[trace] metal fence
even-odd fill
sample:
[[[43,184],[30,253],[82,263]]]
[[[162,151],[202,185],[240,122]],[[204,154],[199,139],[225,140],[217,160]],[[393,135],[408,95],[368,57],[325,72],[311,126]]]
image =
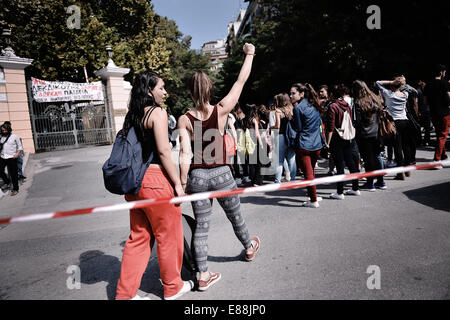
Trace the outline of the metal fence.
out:
[[[45,151],[59,149],[68,149],[77,148],[87,145],[93,145],[110,144],[113,140],[113,135],[109,110],[105,101],[88,101],[37,103],[33,98],[31,92],[31,83],[28,83],[30,113],[32,125],[34,142],[36,151]]]

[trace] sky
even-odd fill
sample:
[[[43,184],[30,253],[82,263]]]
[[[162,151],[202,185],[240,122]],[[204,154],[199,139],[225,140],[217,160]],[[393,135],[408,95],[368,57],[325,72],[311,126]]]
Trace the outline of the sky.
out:
[[[226,38],[228,23],[237,19],[240,9],[245,9],[249,3],[242,0],[151,0],[154,6],[155,12],[161,16],[166,16],[171,20],[175,21],[179,29],[183,34],[192,36],[191,49],[200,49],[203,44],[209,41],[213,41]]]

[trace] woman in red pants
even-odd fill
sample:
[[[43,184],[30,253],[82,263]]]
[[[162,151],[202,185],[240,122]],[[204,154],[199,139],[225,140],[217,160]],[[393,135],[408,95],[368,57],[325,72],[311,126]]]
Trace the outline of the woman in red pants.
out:
[[[157,253],[164,292],[164,299],[172,300],[191,290],[193,286],[193,281],[182,281],[181,276],[184,243],[182,226],[181,207],[169,204],[154,206],[149,206],[139,209],[130,209],[130,235],[124,247],[120,277],[117,287],[116,299],[142,299],[137,294],[143,274],[147,266],[155,240],[157,241]],[[137,195],[126,195],[125,200],[132,201],[154,198],[166,198],[184,195],[178,172],[172,157],[172,152],[168,136],[168,117],[166,111],[160,107],[166,94],[164,87],[164,82],[158,74],[150,71],[143,71],[136,76],[132,89],[128,112],[124,122],[122,134],[127,134],[132,126],[141,142],[144,163],[153,154],[151,163],[144,177],[140,191]]]
[[[306,179],[311,180],[315,178],[315,173],[314,169],[325,140],[321,132],[321,126],[322,122],[320,116],[322,107],[317,94],[310,84],[305,84],[298,83],[291,86],[290,94],[291,101],[294,106],[293,126],[297,132],[296,145],[296,156]],[[307,188],[310,201],[304,202],[303,206],[314,208],[319,208],[318,199],[315,186],[311,186]]]

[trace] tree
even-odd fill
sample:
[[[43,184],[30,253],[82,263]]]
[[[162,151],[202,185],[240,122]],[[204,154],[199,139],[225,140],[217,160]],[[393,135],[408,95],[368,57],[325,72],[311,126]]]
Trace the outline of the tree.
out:
[[[189,37],[183,37],[175,22],[157,14],[149,0],[87,0],[83,1],[65,0],[19,0],[11,1],[1,0],[0,27],[10,27],[12,31],[12,46],[18,56],[33,58],[34,62],[26,71],[26,75],[47,80],[85,82],[85,76],[82,67],[86,67],[90,82],[98,79],[93,73],[106,65],[108,59],[105,47],[110,44],[113,49],[113,59],[117,65],[131,69],[125,80],[132,82],[135,74],[144,69],[150,69],[161,74],[166,81],[166,86],[170,94],[167,103],[175,114],[179,114],[191,105],[185,82],[194,69],[209,70],[208,59],[201,56],[194,51],[189,49],[190,45]],[[80,10],[80,28],[70,28],[67,22],[72,18],[68,7],[75,4]]]
[[[288,91],[294,82],[308,82],[314,85],[350,82],[357,78],[368,81],[389,78],[395,73],[404,73],[411,82],[415,79],[427,77],[432,66],[438,62],[449,65],[450,31],[445,4],[441,2],[428,3],[422,0],[415,0],[407,2],[362,0],[356,1],[307,0],[258,0],[262,9],[254,19],[250,36],[245,38],[245,42],[253,42],[256,46],[256,55],[251,76],[243,92],[241,102],[266,103],[276,94]],[[229,85],[237,76],[243,58],[241,52],[242,40],[238,40],[231,52],[230,56],[221,73],[223,83]],[[368,29],[367,22],[370,16],[367,12],[367,8],[374,4],[381,8],[381,29]]]

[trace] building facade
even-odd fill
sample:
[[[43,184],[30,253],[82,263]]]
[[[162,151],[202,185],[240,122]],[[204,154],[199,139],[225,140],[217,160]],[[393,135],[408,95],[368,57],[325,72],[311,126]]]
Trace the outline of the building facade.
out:
[[[200,51],[202,55],[208,55],[210,56],[210,60],[212,64],[211,70],[214,71],[219,69],[223,66],[223,62],[228,56],[226,50],[226,41],[227,40],[223,39],[221,40],[211,41],[203,44]]]

